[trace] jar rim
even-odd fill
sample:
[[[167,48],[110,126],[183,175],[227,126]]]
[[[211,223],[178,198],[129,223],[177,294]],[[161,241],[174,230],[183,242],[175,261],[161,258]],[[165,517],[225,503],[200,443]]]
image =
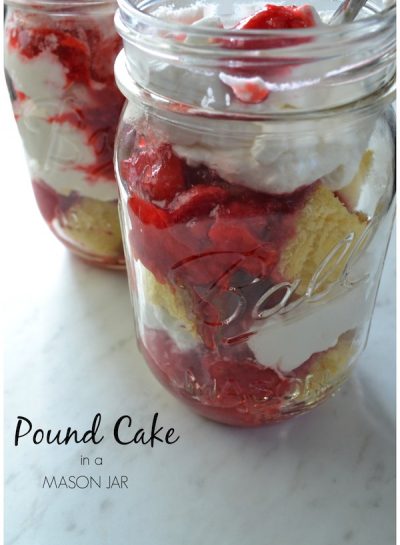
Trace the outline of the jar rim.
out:
[[[112,5],[116,4],[116,0],[46,0],[5,0],[5,5],[13,7],[18,7],[36,9],[34,8],[40,9],[44,8],[49,7],[60,9],[72,7],[76,8],[79,7],[97,6]]]

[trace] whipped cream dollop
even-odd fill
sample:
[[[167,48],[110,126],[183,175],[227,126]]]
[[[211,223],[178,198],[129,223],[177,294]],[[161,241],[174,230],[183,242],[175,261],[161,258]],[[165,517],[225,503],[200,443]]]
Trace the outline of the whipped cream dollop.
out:
[[[189,116],[184,119],[173,112],[164,111],[157,127],[165,140],[171,143],[176,154],[193,166],[202,164],[217,171],[220,176],[229,182],[246,186],[254,190],[277,194],[291,192],[320,178],[334,191],[348,185],[356,173],[374,127],[376,118],[363,119],[352,116],[324,116],[300,120],[287,120],[238,121],[231,119]],[[279,73],[266,78],[261,76],[239,77],[224,70],[207,69],[195,65],[164,61],[154,56],[137,56],[131,60],[129,50],[127,64],[131,73],[142,86],[170,97],[178,97],[183,104],[198,104],[205,108],[228,113],[233,104],[236,111],[254,114],[301,112],[331,104],[340,105],[362,94],[363,84],[357,82],[350,85],[332,85],[321,79],[321,62],[306,63],[290,68],[290,82],[281,80]],[[263,3],[230,7],[228,16],[217,5],[197,2],[188,8],[159,7],[151,15],[170,22],[207,28],[231,28],[240,20],[251,15],[263,7]],[[208,39],[198,35],[192,37],[189,33],[178,38],[189,45],[204,45]],[[323,60],[323,73],[332,72],[340,66],[341,58]],[[256,103],[249,102],[249,83],[262,99],[264,93],[266,98]],[[116,64],[117,79],[123,79],[122,73],[124,60]],[[314,11],[316,26],[324,25],[318,14]]]
[[[305,295],[302,302],[293,308],[281,311],[255,325],[254,333],[248,340],[248,345],[259,363],[285,373],[291,372],[308,360],[314,354],[326,351],[336,346],[342,335],[351,331],[357,336],[352,342],[356,350],[364,342],[375,300],[377,272],[382,265],[377,260],[382,233],[376,233],[376,229],[390,230],[391,218],[387,217],[378,228],[371,223],[367,228],[369,234],[364,233],[364,248],[355,259],[351,257],[346,266],[346,273],[322,296],[318,294]]]
[[[264,327],[249,338],[248,345],[253,352],[259,364],[271,367],[283,373],[289,373],[304,363],[314,354],[328,350],[336,345],[341,335],[358,327],[363,323],[371,302],[366,296],[364,283],[363,283],[328,301],[309,302],[306,308],[295,310],[289,314],[270,317],[266,322]]]
[[[176,154],[192,166],[203,164],[216,171],[226,181],[248,187],[254,190],[275,194],[288,193],[321,179],[331,190],[338,190],[348,185],[358,170],[362,156],[367,146],[373,128],[367,123],[360,124],[358,135],[354,135],[353,128],[349,128],[331,118],[330,122],[302,121],[288,125],[256,122],[252,123],[252,136],[240,130],[239,122],[236,124],[238,133],[234,134],[233,123],[227,123],[225,135],[221,130],[224,122],[219,120],[218,132],[200,132],[213,125],[207,119],[198,130],[175,126],[162,127],[167,139],[171,143]]]

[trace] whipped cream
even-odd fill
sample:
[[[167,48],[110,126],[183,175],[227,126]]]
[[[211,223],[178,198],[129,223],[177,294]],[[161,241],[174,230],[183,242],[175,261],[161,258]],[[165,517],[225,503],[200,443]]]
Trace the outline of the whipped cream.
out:
[[[57,57],[51,50],[51,46],[32,59],[27,59],[14,48],[5,44],[5,67],[11,79],[14,89],[27,97],[17,102],[15,113],[18,126],[24,145],[32,179],[42,180],[60,194],[67,196],[72,192],[76,192],[83,196],[105,201],[118,199],[116,182],[98,175],[94,181],[84,170],[96,165],[96,155],[92,145],[88,141],[88,136],[84,129],[80,129],[67,122],[52,121],[51,117],[72,113],[76,115],[74,106],[89,104],[91,99],[84,86],[74,86],[68,89],[65,69]],[[10,18],[10,25],[18,25],[18,20],[14,21]]]
[[[346,271],[338,283],[331,287],[323,297],[318,294],[305,298],[302,303],[286,312],[274,314],[263,321],[247,342],[259,363],[285,373],[291,372],[308,360],[312,355],[335,347],[341,335],[356,329],[358,347],[365,339],[365,334],[369,326],[369,319],[374,305],[377,287],[378,272],[382,264],[375,258],[379,253],[379,246],[383,233],[376,233],[377,228],[384,231],[390,229],[391,221],[390,215],[378,226],[373,222],[367,227],[368,231],[365,237],[362,250],[349,258],[346,267]],[[375,199],[372,193],[371,200]]]
[[[350,129],[333,119],[329,121],[300,121],[291,125],[253,122],[251,128],[253,134],[246,135],[245,130],[240,133],[240,124],[233,122],[228,123],[218,120],[218,132],[200,132],[212,127],[212,121],[204,120],[201,127],[190,129],[173,125],[162,128],[177,155],[186,160],[189,165],[196,166],[203,164],[216,171],[226,181],[248,187],[253,190],[276,194],[289,193],[303,186],[308,185],[320,179],[333,191],[338,190],[348,185],[358,170],[362,156],[367,146],[373,128],[367,123],[361,123],[356,138],[352,129]],[[236,137],[234,123],[238,132]]]
[[[92,146],[88,145],[86,134],[67,123],[51,123],[46,120],[46,116],[40,118],[35,101],[28,100],[23,103],[24,112],[18,119],[18,127],[23,141],[32,180],[41,180],[61,195],[67,196],[76,191],[82,196],[105,201],[117,199],[117,193],[114,181],[97,175],[95,182],[90,181],[90,177],[86,174],[84,169],[96,164],[96,156]]]
[[[257,331],[248,341],[248,345],[253,352],[259,364],[271,367],[283,373],[289,373],[307,361],[313,354],[328,350],[336,345],[340,336],[344,333],[360,326],[364,321],[371,301],[366,297],[364,282],[329,301],[310,302],[304,307],[284,315],[270,317],[263,328]]]

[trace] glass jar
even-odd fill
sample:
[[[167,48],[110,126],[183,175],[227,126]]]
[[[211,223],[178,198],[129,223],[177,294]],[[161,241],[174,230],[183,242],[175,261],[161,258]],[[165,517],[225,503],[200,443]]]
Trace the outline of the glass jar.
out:
[[[121,40],[114,27],[113,20],[116,5],[113,0],[65,1],[47,1],[9,0],[5,23],[5,69],[15,116],[25,149],[35,195],[40,212],[55,235],[74,253],[89,262],[109,268],[124,268],[124,258],[117,203],[118,193],[113,166],[113,150],[115,134],[124,99],[115,84],[113,68],[116,56],[122,46]]]
[[[368,4],[360,21],[335,27],[321,23],[311,7],[267,7],[254,17],[250,3],[220,3],[216,6],[179,1],[172,7],[163,2],[143,4],[132,0],[121,0],[115,21],[125,44],[115,66],[117,84],[128,100],[116,139],[116,165],[126,256],[139,345],[150,368],[165,387],[201,415],[231,425],[254,426],[285,419],[316,406],[343,383],[365,346],[394,214],[394,137],[392,108],[394,68],[394,7],[376,15],[377,5]],[[296,19],[300,28],[278,29]],[[264,18],[266,30],[258,30],[259,19]],[[324,3],[317,10],[325,20]]]

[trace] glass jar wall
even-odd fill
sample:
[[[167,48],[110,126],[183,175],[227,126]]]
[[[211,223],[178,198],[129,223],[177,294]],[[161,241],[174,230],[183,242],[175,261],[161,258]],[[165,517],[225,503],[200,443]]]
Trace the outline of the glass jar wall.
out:
[[[390,104],[393,91],[393,14],[390,10],[379,18],[368,12],[362,21],[334,29],[320,20],[328,15],[308,7],[266,7],[256,14],[245,3],[214,6],[201,3],[190,7],[179,1],[172,7],[158,4],[147,13],[136,8],[136,1],[123,1],[116,19],[125,47],[116,62],[117,84],[128,99],[117,137],[116,167],[121,199],[123,234],[139,344],[151,370],[172,393],[204,416],[227,424],[251,426],[282,420],[316,406],[343,383],[364,348],[393,219],[394,170],[393,113]]]
[[[25,149],[35,195],[40,212],[55,235],[73,252],[91,263],[110,268],[124,268],[124,259],[117,204],[118,193],[113,167],[113,150],[115,134],[124,99],[115,84],[113,70],[114,61],[122,45],[113,23],[116,4],[112,0],[104,1],[32,2],[21,0],[8,2],[5,26],[5,69],[15,116]]]

